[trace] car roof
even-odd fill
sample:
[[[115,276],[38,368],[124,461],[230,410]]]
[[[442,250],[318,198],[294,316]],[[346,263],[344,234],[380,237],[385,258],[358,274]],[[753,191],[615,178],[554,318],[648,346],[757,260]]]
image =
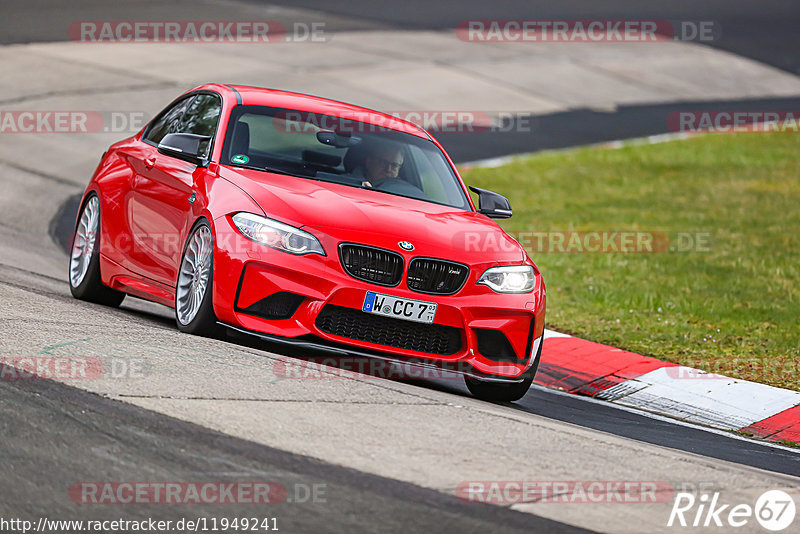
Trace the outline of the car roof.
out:
[[[208,84],[199,87],[194,90],[211,89],[219,90],[222,86],[237,91],[243,105],[264,106],[282,108],[341,117],[380,126],[421,137],[430,140],[430,135],[418,125],[378,111],[322,97],[275,89],[241,85]]]

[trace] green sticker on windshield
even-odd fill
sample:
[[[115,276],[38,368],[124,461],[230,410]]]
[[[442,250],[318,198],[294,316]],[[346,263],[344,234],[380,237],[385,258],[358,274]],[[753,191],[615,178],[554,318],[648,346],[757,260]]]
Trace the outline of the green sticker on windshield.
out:
[[[248,163],[249,159],[250,158],[246,155],[242,154],[236,154],[238,155],[234,155],[231,159],[231,162],[237,164],[244,164]]]

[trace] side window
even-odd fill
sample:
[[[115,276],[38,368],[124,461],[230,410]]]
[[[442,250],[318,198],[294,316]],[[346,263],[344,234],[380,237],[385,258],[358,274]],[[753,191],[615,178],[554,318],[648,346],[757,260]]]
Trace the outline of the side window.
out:
[[[201,94],[196,96],[186,110],[181,120],[177,131],[181,133],[188,133],[213,137],[216,131],[217,126],[222,106],[220,98],[214,95],[206,94]],[[202,152],[206,155],[210,144],[210,140],[201,145]]]
[[[150,127],[145,136],[145,139],[157,145],[163,138],[166,134],[177,132],[181,118],[186,110],[193,97],[191,96],[181,100],[161,115]]]

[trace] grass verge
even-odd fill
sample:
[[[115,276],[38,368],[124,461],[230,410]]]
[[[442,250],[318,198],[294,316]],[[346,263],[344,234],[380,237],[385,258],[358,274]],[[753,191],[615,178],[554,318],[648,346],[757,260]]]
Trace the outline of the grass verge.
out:
[[[547,326],[577,336],[704,370],[796,390],[800,389],[800,182],[800,136],[784,133],[712,135],[651,145],[632,145],[617,149],[587,148],[533,155],[496,168],[475,168],[463,171],[467,183],[497,191],[511,198],[515,217],[500,224],[510,233],[519,236],[546,279],[548,301]],[[655,252],[585,252],[603,244],[586,232],[630,231],[652,236]],[[647,250],[646,239],[638,249]]]

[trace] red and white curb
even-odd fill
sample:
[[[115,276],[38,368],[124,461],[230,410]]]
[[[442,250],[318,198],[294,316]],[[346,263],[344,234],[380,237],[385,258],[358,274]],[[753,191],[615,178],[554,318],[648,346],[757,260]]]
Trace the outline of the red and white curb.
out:
[[[710,373],[664,361],[552,331],[546,330],[540,365],[535,380],[538,384],[575,394],[583,395],[713,428],[746,432],[776,442],[784,440],[800,443],[800,392],[793,391]]]

